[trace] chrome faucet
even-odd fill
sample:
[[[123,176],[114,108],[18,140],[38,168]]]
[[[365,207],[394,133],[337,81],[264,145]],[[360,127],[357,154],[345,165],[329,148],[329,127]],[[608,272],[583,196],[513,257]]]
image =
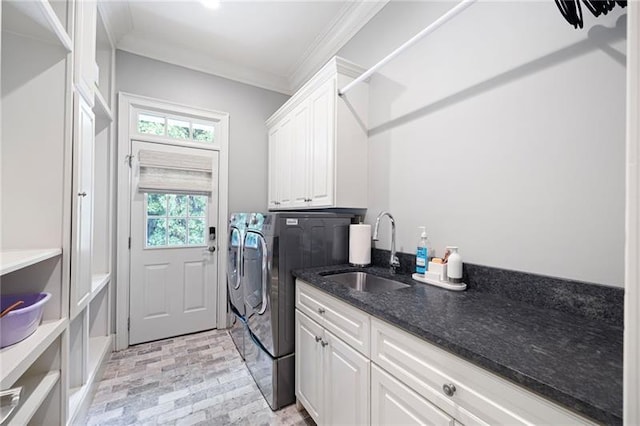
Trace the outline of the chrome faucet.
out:
[[[395,221],[392,215],[386,211],[382,211],[378,216],[375,224],[374,231],[372,239],[374,241],[378,241],[378,235],[380,220],[384,215],[388,216],[391,222],[392,232],[391,243],[390,266],[390,270],[391,274],[395,274],[400,267],[400,263],[398,257],[396,256],[395,241]]]

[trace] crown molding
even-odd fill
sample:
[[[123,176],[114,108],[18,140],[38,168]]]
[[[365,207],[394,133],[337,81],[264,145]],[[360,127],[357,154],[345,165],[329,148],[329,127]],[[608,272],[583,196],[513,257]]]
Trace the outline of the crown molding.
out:
[[[285,94],[291,95],[287,78],[251,68],[213,59],[209,54],[164,43],[160,46],[157,42],[138,36],[126,35],[118,44],[117,48],[120,50],[198,71],[214,75],[238,82]]]
[[[391,0],[374,0],[376,1],[349,2],[343,7],[340,13],[314,41],[296,64],[291,69],[288,75],[290,93],[294,92],[299,88],[323,65],[332,57],[367,23]]]
[[[132,17],[128,2],[124,1],[115,1],[99,1],[98,5],[103,21],[111,39],[111,42],[115,45],[127,34],[133,30],[133,24]]]

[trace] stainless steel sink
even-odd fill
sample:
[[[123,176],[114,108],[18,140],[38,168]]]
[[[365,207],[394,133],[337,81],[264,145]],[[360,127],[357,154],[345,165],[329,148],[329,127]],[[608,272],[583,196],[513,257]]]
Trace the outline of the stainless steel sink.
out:
[[[363,272],[347,272],[345,273],[340,273],[327,276],[331,280],[347,286],[354,289],[354,290],[373,293],[399,289],[409,287],[410,285]]]

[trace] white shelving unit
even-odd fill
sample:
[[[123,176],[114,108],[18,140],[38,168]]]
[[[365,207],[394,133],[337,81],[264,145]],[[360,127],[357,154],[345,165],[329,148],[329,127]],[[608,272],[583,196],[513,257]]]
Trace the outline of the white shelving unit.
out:
[[[0,385],[2,390],[23,386],[20,403],[6,424],[69,424],[81,420],[112,347],[111,323],[114,184],[114,142],[113,118],[115,48],[96,2],[91,0],[3,0],[0,6],[2,37],[1,61],[2,97],[1,121],[2,143],[1,167],[3,171],[0,194],[0,219],[3,232],[0,256],[1,294],[49,292],[53,295],[44,308],[42,323],[33,334],[22,341],[0,350]],[[86,116],[96,124],[82,127],[89,148],[81,166],[73,155],[77,150],[74,124],[80,124],[73,98],[84,97]],[[79,217],[74,209],[78,206],[88,206],[90,220],[82,230],[83,248],[89,256],[77,257],[77,223],[71,220]],[[79,204],[73,186],[80,166],[90,184],[85,204]],[[87,293],[71,307],[70,294],[78,294],[75,286],[78,276],[72,273],[77,267],[84,268],[82,287]]]
[[[71,174],[64,168],[69,165],[71,149],[70,116],[71,67],[73,45],[72,39],[74,3],[70,0],[3,0],[1,6],[1,73],[2,94],[1,125],[2,152],[0,159],[3,176],[0,192],[2,238],[0,254],[1,295],[47,292],[53,295],[44,306],[42,322],[33,334],[21,341],[0,350],[0,389],[22,386],[20,403],[6,423],[13,425],[50,423],[63,425],[66,421],[67,332],[69,311],[69,242],[66,236],[70,221]]]

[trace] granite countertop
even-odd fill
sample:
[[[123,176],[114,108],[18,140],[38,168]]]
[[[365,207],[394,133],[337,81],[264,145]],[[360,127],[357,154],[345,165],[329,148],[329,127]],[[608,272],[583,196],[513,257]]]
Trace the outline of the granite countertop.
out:
[[[378,267],[358,268],[343,265],[292,271],[294,276],[374,316],[453,353],[467,360],[588,417],[605,424],[622,424],[623,334],[622,327],[556,310],[534,306],[499,295],[469,289],[463,292],[454,292],[414,281],[407,275],[391,275],[387,269]],[[410,284],[412,287],[378,293],[360,292],[332,281],[330,274],[349,271],[363,271]]]

